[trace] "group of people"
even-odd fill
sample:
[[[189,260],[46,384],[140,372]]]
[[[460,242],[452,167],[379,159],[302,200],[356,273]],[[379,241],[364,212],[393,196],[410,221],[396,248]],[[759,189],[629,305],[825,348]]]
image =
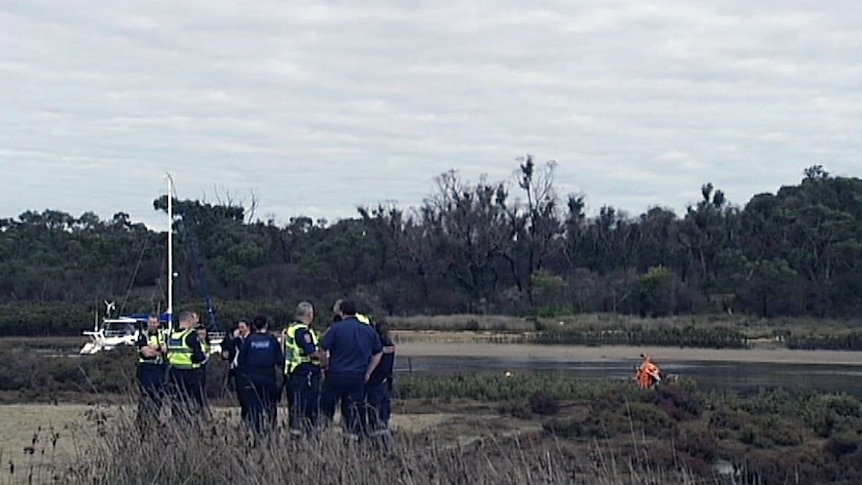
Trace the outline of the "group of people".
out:
[[[178,327],[169,332],[162,329],[158,315],[149,315],[146,330],[139,335],[137,343],[138,353],[137,375],[141,394],[139,402],[137,420],[142,433],[151,421],[158,420],[164,397],[170,396],[172,411],[175,416],[181,416],[184,411],[199,414],[207,411],[205,390],[207,364],[209,359],[209,344],[206,337],[206,330],[200,325],[198,313],[185,311],[178,314]]]
[[[384,321],[373,324],[365,315],[357,313],[355,302],[340,299],[333,307],[333,323],[320,338],[314,328],[315,312],[312,303],[302,302],[297,306],[294,321],[283,328],[279,339],[270,332],[270,323],[265,316],[257,316],[250,321],[240,321],[236,330],[222,344],[221,358],[230,362],[229,375],[234,384],[243,419],[257,434],[276,428],[279,398],[285,393],[289,410],[288,424],[290,436],[298,438],[309,435],[332,421],[339,404],[346,438],[356,440],[366,437],[378,437],[388,441],[395,348]],[[147,330],[139,340],[139,363],[138,370],[141,392],[138,417],[142,427],[160,411],[162,395],[172,395],[173,414],[207,412],[204,387],[208,356],[206,335],[193,311],[179,314],[179,327],[168,334],[160,331],[158,317],[150,317]]]

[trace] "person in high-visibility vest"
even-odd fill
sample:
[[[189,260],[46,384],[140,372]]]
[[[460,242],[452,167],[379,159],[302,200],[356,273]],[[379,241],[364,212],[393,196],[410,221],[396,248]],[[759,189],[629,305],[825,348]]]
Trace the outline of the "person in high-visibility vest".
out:
[[[286,391],[289,408],[289,432],[292,437],[300,437],[311,433],[318,423],[321,374],[321,356],[325,361],[325,357],[319,349],[317,336],[311,327],[314,320],[314,310],[311,302],[303,301],[297,307],[295,313],[295,321],[283,331],[282,341],[284,346]]]
[[[202,351],[205,357],[198,370],[202,390],[202,404],[206,414],[209,418],[211,415],[207,398],[207,380],[209,365],[209,360],[212,347],[209,338],[207,327],[200,323],[200,317],[197,312],[193,312],[196,329],[201,346]]]
[[[206,358],[195,328],[196,324],[193,312],[184,311],[179,314],[178,327],[171,332],[166,342],[170,384],[170,390],[173,398],[172,409],[174,416],[178,418],[182,417],[184,412],[201,413],[204,409],[204,400],[200,368]]]
[[[149,315],[146,330],[141,332],[136,343],[138,350],[137,379],[138,378],[140,394],[137,417],[137,424],[143,434],[147,427],[157,421],[161,409],[163,394],[165,390],[165,381],[166,363],[164,358],[166,350],[164,334],[160,328],[160,323],[158,315]]]

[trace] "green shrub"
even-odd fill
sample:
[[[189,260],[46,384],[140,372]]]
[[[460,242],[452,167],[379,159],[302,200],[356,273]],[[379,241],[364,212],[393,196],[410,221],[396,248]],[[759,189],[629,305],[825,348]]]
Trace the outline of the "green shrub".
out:
[[[541,391],[533,393],[529,398],[528,401],[529,408],[533,413],[541,415],[552,415],[559,412],[560,406],[559,402],[556,397],[546,392]]]
[[[862,437],[857,433],[845,432],[831,438],[825,443],[825,449],[835,457],[837,458],[854,453],[862,447]]]
[[[703,406],[695,391],[679,385],[659,385],[652,394],[647,394],[648,401],[657,405],[661,408],[665,410],[670,417],[677,421],[684,421],[693,419],[699,417],[703,411]]]
[[[703,430],[694,429],[696,430],[685,430],[680,432],[675,439],[675,445],[676,449],[689,455],[709,462],[713,462],[718,458],[719,448],[719,443],[715,436]]]
[[[608,427],[616,431],[630,429],[652,436],[663,436],[667,437],[672,436],[676,429],[674,419],[663,409],[651,403],[641,402],[633,402],[626,407],[624,413],[616,413],[615,421]]]

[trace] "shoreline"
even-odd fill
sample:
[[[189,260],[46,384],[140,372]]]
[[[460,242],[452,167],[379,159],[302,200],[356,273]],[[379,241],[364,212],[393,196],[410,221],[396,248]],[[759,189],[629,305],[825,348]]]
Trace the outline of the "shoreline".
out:
[[[795,350],[783,348],[767,349],[763,348],[745,349],[712,349],[669,347],[603,346],[599,347],[552,345],[481,343],[469,342],[430,342],[426,341],[412,342],[397,343],[397,357],[469,357],[526,360],[553,361],[595,362],[629,360],[639,360],[642,353],[651,354],[657,361],[674,362],[726,362],[792,364],[807,365],[829,365],[862,366],[862,351],[812,350]]]

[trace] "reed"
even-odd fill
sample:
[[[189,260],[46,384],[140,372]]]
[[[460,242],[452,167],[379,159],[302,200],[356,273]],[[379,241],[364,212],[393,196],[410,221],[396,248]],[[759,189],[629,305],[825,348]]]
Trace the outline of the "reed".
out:
[[[597,445],[589,456],[578,456],[568,451],[562,442],[545,435],[482,439],[467,445],[446,441],[432,434],[395,433],[390,449],[384,449],[371,443],[345,443],[336,427],[323,430],[314,437],[301,441],[290,441],[281,428],[262,436],[255,436],[232,414],[222,414],[212,420],[205,420],[186,414],[165,417],[142,435],[136,425],[134,411],[123,406],[110,415],[95,408],[72,436],[77,442],[72,456],[50,455],[46,466],[32,468],[28,483],[63,483],[74,485],[179,483],[190,485],[220,483],[239,485],[286,483],[340,484],[347,483],[378,484],[497,484],[502,483],[537,484],[597,484],[601,485],[644,484],[694,485],[719,483],[714,479],[697,479],[683,468],[657,470],[637,454],[625,459]],[[8,483],[23,483],[10,476]]]

